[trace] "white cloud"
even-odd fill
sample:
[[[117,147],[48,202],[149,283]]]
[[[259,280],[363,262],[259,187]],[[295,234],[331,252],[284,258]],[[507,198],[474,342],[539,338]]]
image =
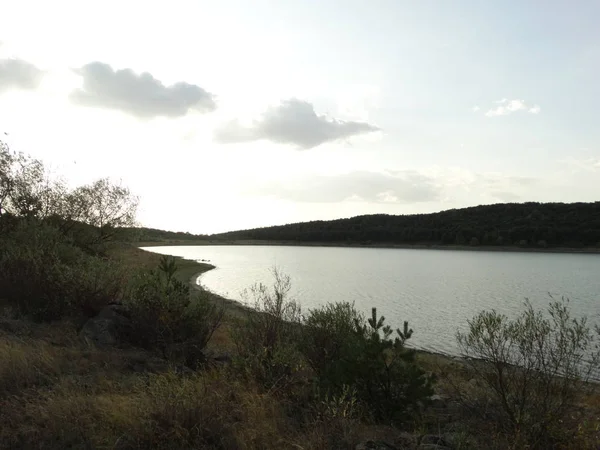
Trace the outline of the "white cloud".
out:
[[[476,107],[475,105],[472,109],[473,112],[478,112],[480,109],[480,107],[476,105]]]
[[[524,100],[519,99],[509,100],[505,98],[500,100],[493,102],[500,105],[490,109],[484,114],[488,117],[505,116],[519,111],[523,111],[528,112],[532,114],[538,114],[541,110],[539,105],[528,106]]]
[[[35,90],[40,84],[45,73],[34,65],[21,59],[16,58],[0,59],[0,93],[13,89],[28,90]]]
[[[69,97],[74,103],[86,106],[120,110],[128,114],[145,119],[161,116],[166,117],[179,117],[184,116],[190,111],[208,112],[213,111],[216,107],[213,95],[197,85],[182,82],[178,82],[170,86],[166,86],[148,72],[137,74],[130,69],[114,70],[110,65],[100,62],[92,62],[75,71],[83,78],[83,88],[73,91]]]
[[[278,143],[291,144],[300,149],[308,149],[319,146],[324,143],[348,138],[357,135],[379,131],[378,127],[365,122],[355,121],[345,121],[323,115],[317,115],[312,104],[298,99],[289,99],[276,106],[267,110],[263,117],[246,126],[236,120],[230,122],[224,125],[215,132],[215,137],[218,142],[225,143],[234,143],[267,140]]]

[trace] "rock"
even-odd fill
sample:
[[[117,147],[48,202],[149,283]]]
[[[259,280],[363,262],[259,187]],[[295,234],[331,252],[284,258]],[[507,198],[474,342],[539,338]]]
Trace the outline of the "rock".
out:
[[[86,321],[79,334],[87,341],[100,346],[112,346],[118,344],[119,338],[131,328],[131,322],[126,311],[122,305],[108,305],[100,311],[98,315]]]
[[[429,399],[431,403],[431,406],[435,408],[446,408],[447,406],[447,398],[437,394],[433,395],[429,398]]]
[[[471,378],[468,383],[472,386],[475,387],[480,387],[480,381],[475,378]]]
[[[355,448],[355,450],[397,450],[396,447],[382,441],[375,441],[369,440],[358,444]]]
[[[452,450],[451,448],[446,446],[434,444],[422,444],[417,447],[417,450]]]

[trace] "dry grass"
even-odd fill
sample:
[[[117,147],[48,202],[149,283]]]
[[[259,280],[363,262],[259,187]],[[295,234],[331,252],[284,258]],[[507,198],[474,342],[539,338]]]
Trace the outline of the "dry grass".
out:
[[[108,352],[88,352],[71,349],[54,349],[42,343],[3,343],[0,363],[3,387],[12,386],[0,398],[0,448],[95,448],[140,449],[152,448],[173,449],[197,448],[240,449],[294,448],[299,449],[352,448],[354,441],[348,442],[352,429],[339,420],[334,431],[330,423],[316,423],[310,427],[303,427],[288,416],[286,403],[253,385],[243,382],[224,369],[182,375],[166,368],[157,374],[127,370],[127,355],[112,355]],[[331,446],[332,437],[340,445]]]
[[[29,448],[39,442],[45,444],[43,448],[109,448],[132,449],[155,448],[175,449],[190,448],[237,448],[244,449],[285,447],[285,423],[280,424],[278,420],[286,417],[279,410],[279,405],[273,399],[259,394],[247,386],[242,386],[216,373],[195,374],[187,377],[168,372],[163,374],[146,376],[136,375],[127,380],[115,380],[91,387],[73,380],[65,380],[47,392],[38,392],[39,400],[26,403],[24,408],[15,402],[10,405],[13,412],[9,420],[3,415],[4,423],[12,425],[8,435],[1,440],[9,445],[5,448]]]
[[[400,448],[414,448],[419,434],[452,434],[455,449],[480,448],[509,449],[510,436],[503,435],[492,422],[472,415],[453,399],[455,385],[466,389],[473,395],[486,395],[471,379],[460,360],[427,353],[418,353],[418,361],[427,370],[438,375],[437,392],[448,400],[431,408],[405,431],[367,423],[357,414],[340,414],[340,410],[314,401],[308,382],[303,391],[286,393],[269,391],[234,372],[232,366],[182,374],[150,353],[134,349],[98,349],[90,347],[77,336],[77,323],[66,321],[43,325],[0,318],[0,448],[35,448],[52,449],[75,448],[143,449],[150,448],[178,449],[195,448],[218,449],[354,449],[357,443],[369,439],[386,441]],[[600,449],[600,390],[583,399],[575,417],[565,419],[574,431],[565,448],[580,449]],[[239,308],[227,317],[212,337],[209,347],[213,351],[235,354],[231,331],[245,310]],[[119,249],[116,255],[130,267],[154,267],[160,256],[137,249]],[[180,260],[191,274],[203,270],[197,264]]]

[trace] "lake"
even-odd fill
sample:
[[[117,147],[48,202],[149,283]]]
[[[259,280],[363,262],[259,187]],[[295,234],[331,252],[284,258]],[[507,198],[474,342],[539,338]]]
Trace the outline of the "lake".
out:
[[[512,317],[522,311],[524,299],[528,298],[535,307],[545,308],[553,296],[558,299],[562,296],[569,297],[574,315],[586,315],[596,324],[600,310],[600,255],[588,254],[504,252],[441,250],[290,246],[248,246],[190,246],[150,247],[145,250],[197,260],[207,260],[217,268],[202,275],[197,282],[211,291],[231,299],[242,300],[242,292],[257,282],[272,284],[271,268],[276,267],[291,277],[293,295],[305,311],[328,302],[345,301],[354,302],[356,307],[368,315],[374,306],[394,328],[401,327],[405,319],[414,330],[411,346],[441,353],[457,354],[456,331],[467,327],[467,320],[482,310],[495,309]]]

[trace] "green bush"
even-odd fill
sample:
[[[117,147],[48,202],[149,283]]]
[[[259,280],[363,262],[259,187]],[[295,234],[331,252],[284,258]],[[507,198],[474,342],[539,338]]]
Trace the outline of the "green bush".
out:
[[[433,379],[415,364],[415,352],[406,348],[405,343],[412,334],[406,321],[403,330],[396,330],[397,335],[393,340],[391,327],[384,325],[384,317],[377,318],[377,313],[374,307],[371,318],[367,320],[349,303],[338,303],[324,306],[310,312],[306,318],[301,348],[307,360],[318,376],[321,391],[327,395],[338,395],[344,392],[350,387],[354,389],[360,401],[366,405],[376,420],[399,422],[407,419],[414,414],[433,392],[432,387]]]
[[[103,259],[86,254],[56,228],[35,220],[22,220],[0,240],[0,290],[4,298],[21,314],[30,316],[37,320],[53,320],[64,316],[84,313],[92,316],[103,306],[119,298],[124,284],[124,274],[119,266]]]
[[[587,324],[586,318],[572,318],[567,300],[551,302],[545,315],[542,311],[536,311],[527,300],[523,314],[513,320],[492,310],[482,312],[469,322],[469,332],[457,334],[458,342],[465,356],[469,356],[468,365],[470,376],[486,388],[479,396],[463,389],[458,392],[466,405],[480,415],[484,412],[511,433],[517,446],[526,445],[530,448],[552,448],[556,444],[572,438],[575,431],[569,429],[568,420],[580,397],[590,385],[586,383],[599,367],[599,356],[597,352],[597,336]]]
[[[291,288],[290,277],[273,268],[274,285],[270,288],[262,284],[256,284],[245,293],[246,301],[254,309],[232,329],[232,336],[240,357],[242,361],[239,368],[245,371],[260,383],[270,388],[276,385],[280,386],[291,381],[300,368],[301,364],[300,355],[297,348],[301,332],[301,313],[300,306],[288,296]]]
[[[192,294],[189,286],[175,278],[177,267],[174,257],[163,256],[158,269],[142,273],[135,279],[125,302],[131,314],[133,329],[130,340],[137,345],[162,352],[164,357],[171,358],[183,357],[188,365],[195,365],[202,356],[201,352],[222,320],[223,310],[210,300],[207,293]]]

